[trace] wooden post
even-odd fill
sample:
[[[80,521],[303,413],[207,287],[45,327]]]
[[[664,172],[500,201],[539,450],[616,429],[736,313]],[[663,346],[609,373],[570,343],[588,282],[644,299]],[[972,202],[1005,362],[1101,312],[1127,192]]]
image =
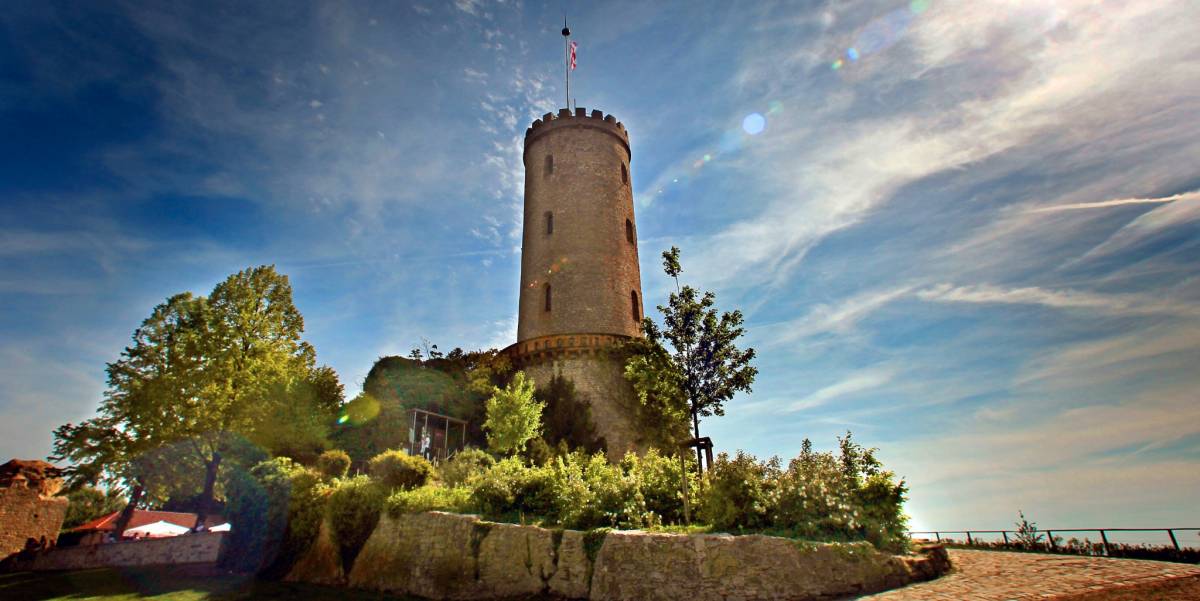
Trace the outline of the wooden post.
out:
[[[684,511],[685,525],[690,525],[690,517],[687,478],[686,462],[683,453],[680,454],[682,490],[684,505]]]

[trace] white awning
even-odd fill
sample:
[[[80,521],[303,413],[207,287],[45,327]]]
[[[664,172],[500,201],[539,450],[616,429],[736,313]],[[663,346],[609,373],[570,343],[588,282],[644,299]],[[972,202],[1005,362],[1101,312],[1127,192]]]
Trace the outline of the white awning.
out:
[[[188,528],[164,521],[160,521],[125,530],[124,537],[132,537],[136,536],[153,538],[177,536],[189,532]]]

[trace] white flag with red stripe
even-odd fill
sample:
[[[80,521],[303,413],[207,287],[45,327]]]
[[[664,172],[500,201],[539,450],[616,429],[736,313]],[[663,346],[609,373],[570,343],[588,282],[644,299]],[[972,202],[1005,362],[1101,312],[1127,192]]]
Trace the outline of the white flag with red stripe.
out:
[[[576,67],[576,55],[577,43],[573,41],[570,44],[570,58],[569,65],[571,70],[574,70]]]

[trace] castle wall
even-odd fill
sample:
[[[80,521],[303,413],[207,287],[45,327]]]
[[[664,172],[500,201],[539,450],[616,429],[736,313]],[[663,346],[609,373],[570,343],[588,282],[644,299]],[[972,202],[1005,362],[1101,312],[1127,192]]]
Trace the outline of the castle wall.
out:
[[[640,452],[645,450],[645,444],[639,438],[629,409],[636,400],[632,386],[625,380],[622,363],[603,352],[592,354],[579,353],[572,356],[564,352],[555,357],[531,362],[523,367],[525,373],[535,381],[539,387],[543,387],[556,375],[560,375],[574,382],[577,398],[591,407],[591,419],[597,434],[606,438],[607,454],[610,461],[618,461],[629,451]]]
[[[27,540],[32,538],[40,543],[43,539],[52,546],[56,541],[70,501],[62,497],[42,497],[36,488],[13,487],[0,489],[0,560],[26,548]]]
[[[573,333],[596,333],[639,336],[642,301],[629,161],[628,135],[621,124],[595,110],[587,117],[583,108],[572,114],[563,109],[558,116],[548,114],[527,131],[525,143],[525,188],[521,283],[518,326],[518,342],[546,335]],[[551,286],[551,309],[546,311],[545,288]],[[547,212],[553,215],[553,231],[548,231]],[[636,293],[636,316],[631,293]]]

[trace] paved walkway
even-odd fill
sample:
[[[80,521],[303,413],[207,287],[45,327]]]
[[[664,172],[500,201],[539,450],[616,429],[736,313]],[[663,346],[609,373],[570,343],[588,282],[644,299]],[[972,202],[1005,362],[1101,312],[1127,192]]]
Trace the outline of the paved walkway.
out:
[[[949,553],[954,569],[952,573],[937,580],[875,595],[859,598],[863,600],[882,601],[954,600],[1002,601],[1035,599],[1043,600],[1093,591],[1148,584],[1175,578],[1200,575],[1200,565],[1128,559],[1115,559],[1049,554],[950,549]]]

